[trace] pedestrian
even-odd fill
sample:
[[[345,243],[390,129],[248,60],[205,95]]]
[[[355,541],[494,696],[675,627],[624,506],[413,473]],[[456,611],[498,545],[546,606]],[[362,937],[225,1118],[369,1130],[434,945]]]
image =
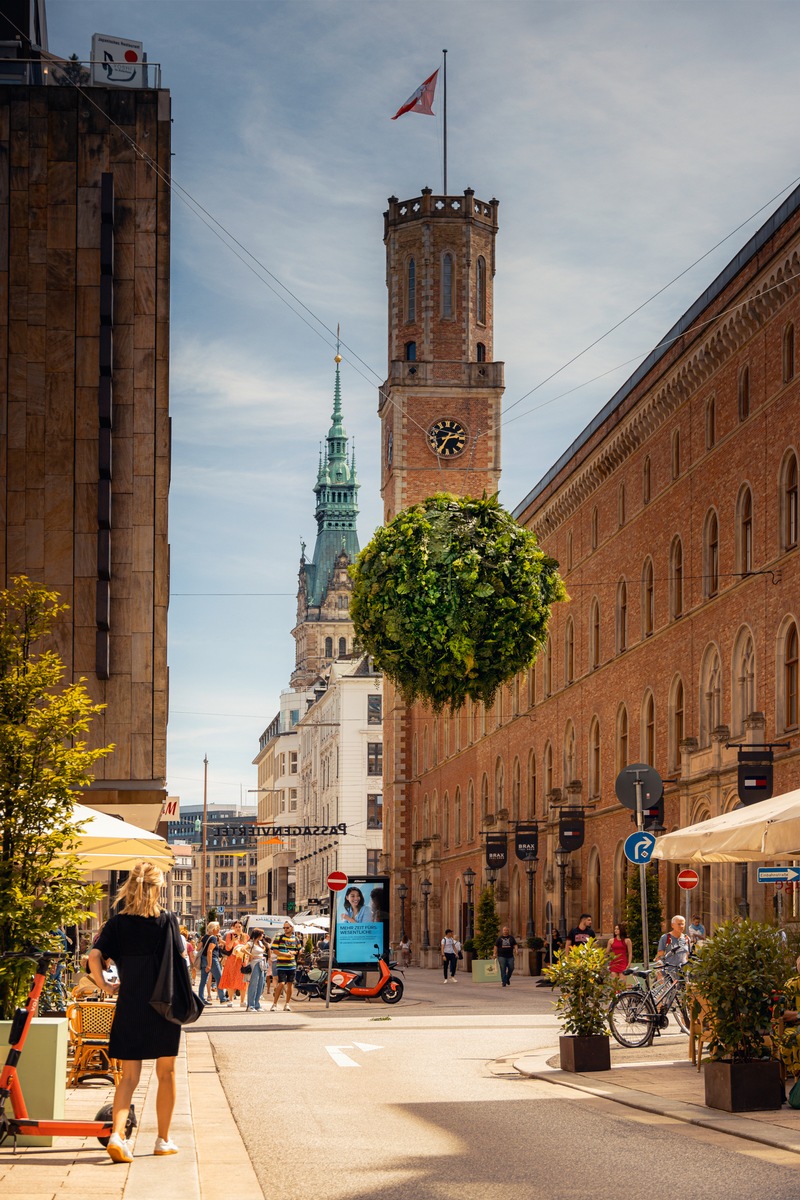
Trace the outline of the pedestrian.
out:
[[[672,975],[676,975],[688,960],[691,949],[691,941],[686,932],[686,922],[684,917],[676,914],[671,920],[671,929],[660,936],[655,961],[662,964],[669,969]]]
[[[518,952],[518,944],[515,938],[511,935],[509,926],[505,925],[502,929],[494,945],[493,956],[498,963],[500,970],[502,987],[510,986],[511,976],[514,970],[515,962],[515,957]]]
[[[252,929],[250,940],[244,950],[245,965],[249,965],[251,969],[246,998],[246,1011],[261,1011],[260,1003],[266,980],[265,959],[267,955],[267,947],[262,929]]]
[[[447,928],[440,943],[441,949],[444,979],[445,984],[449,981],[455,983],[458,958],[461,947],[460,942],[454,937],[453,929]]]
[[[210,1004],[211,1000],[210,992],[207,1000],[205,994],[206,982],[209,975],[217,987],[217,996],[220,1003],[224,1003],[227,998],[224,992],[219,987],[222,971],[219,952],[219,936],[220,926],[218,921],[208,922],[205,935],[200,946],[200,982],[198,994],[203,1001]]]
[[[628,937],[626,925],[617,923],[614,927],[613,936],[609,941],[607,948],[612,955],[609,967],[612,974],[621,975],[630,967],[633,957],[632,940]]]
[[[407,935],[401,939],[398,947],[399,953],[400,966],[404,968],[410,966],[411,956],[411,943]]]
[[[283,932],[272,940],[271,949],[275,955],[275,971],[278,981],[274,984],[273,1001],[270,1012],[277,1011],[278,1003],[285,986],[286,991],[283,1012],[291,1011],[290,1005],[298,955],[300,949],[300,945],[291,922],[287,920],[284,924]]]
[[[95,984],[102,992],[117,996],[116,1011],[109,1038],[108,1055],[121,1061],[122,1075],[114,1094],[112,1109],[112,1132],[107,1145],[108,1154],[114,1162],[131,1162],[134,1154],[124,1132],[133,1095],[139,1083],[143,1059],[156,1059],[157,1096],[156,1101],[157,1135],[153,1153],[157,1156],[176,1154],[179,1148],[170,1138],[170,1125],[176,1098],[175,1064],[180,1044],[181,1026],[168,1021],[150,1005],[165,947],[165,939],[172,936],[168,913],[161,909],[158,902],[164,879],[162,871],[151,862],[141,861],[133,868],[117,897],[118,911],[105,924],[88,956],[89,971]],[[104,958],[116,963],[119,979],[114,984],[107,981],[103,970]]]
[[[574,945],[584,944],[592,938],[596,938],[596,934],[592,927],[592,918],[590,914],[584,913],[580,916],[578,923],[567,935],[565,945],[565,951],[569,951]]]
[[[705,939],[706,935],[706,931],[699,914],[694,914],[686,932],[693,946],[697,942]]]
[[[235,921],[232,927],[225,936],[224,948],[222,952],[225,956],[218,988],[222,988],[227,998],[224,1003],[228,1007],[232,1007],[234,992],[239,992],[241,1009],[247,1005],[246,996],[249,984],[246,976],[242,975],[241,968],[244,963],[244,950],[247,944],[247,935],[243,932],[242,921]]]

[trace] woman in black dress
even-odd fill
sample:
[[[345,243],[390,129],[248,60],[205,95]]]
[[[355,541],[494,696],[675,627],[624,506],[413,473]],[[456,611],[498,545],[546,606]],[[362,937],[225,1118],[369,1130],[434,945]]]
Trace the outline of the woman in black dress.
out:
[[[156,1155],[175,1154],[179,1148],[170,1140],[169,1130],[176,1099],[175,1063],[179,1047],[181,1027],[166,1020],[149,1003],[155,984],[169,927],[167,914],[159,907],[158,900],[164,881],[161,869],[144,860],[131,871],[117,898],[121,910],[106,922],[89,954],[88,967],[93,980],[102,991],[113,995],[118,993],[117,1006],[109,1041],[109,1056],[121,1060],[122,1076],[114,1094],[112,1121],[113,1131],[107,1147],[110,1156],[114,1162],[132,1162],[131,1144],[125,1139],[125,1125],[134,1091],[138,1087],[143,1059],[156,1059],[157,1092],[156,1107],[158,1134],[154,1149]],[[103,959],[112,959],[118,968],[119,984],[109,984],[103,978]]]

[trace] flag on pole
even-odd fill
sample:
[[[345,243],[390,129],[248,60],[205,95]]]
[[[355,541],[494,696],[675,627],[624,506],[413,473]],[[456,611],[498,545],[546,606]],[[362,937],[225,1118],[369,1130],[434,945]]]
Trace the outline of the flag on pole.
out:
[[[391,119],[395,120],[405,113],[413,111],[428,115],[434,115],[432,108],[439,68],[424,81],[401,107]]]

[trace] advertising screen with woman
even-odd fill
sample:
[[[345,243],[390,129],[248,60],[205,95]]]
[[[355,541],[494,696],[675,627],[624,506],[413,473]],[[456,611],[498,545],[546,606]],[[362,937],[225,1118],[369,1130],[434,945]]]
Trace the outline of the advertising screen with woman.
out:
[[[388,950],[389,918],[389,877],[351,877],[346,888],[336,893],[335,924],[335,957],[338,964],[366,968],[374,964],[380,953]]]

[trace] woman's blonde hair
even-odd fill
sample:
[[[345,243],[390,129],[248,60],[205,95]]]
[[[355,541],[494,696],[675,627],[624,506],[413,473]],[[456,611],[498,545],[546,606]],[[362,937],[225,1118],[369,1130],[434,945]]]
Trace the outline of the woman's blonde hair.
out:
[[[126,914],[149,917],[159,915],[161,911],[158,901],[160,891],[164,883],[163,871],[150,861],[141,861],[131,870],[127,879],[118,892],[116,900]]]

